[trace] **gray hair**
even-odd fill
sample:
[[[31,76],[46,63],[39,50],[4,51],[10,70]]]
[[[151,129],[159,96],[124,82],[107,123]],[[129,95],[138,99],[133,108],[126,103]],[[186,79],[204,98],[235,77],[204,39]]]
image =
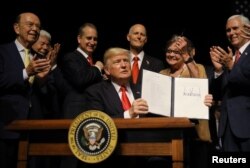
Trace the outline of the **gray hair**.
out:
[[[40,30],[40,36],[44,36],[48,38],[50,42],[51,40],[51,34],[45,30]]]
[[[231,15],[233,16],[229,17],[227,21],[228,21],[232,19],[239,18],[243,24],[250,24],[250,22],[248,18],[243,15]]]

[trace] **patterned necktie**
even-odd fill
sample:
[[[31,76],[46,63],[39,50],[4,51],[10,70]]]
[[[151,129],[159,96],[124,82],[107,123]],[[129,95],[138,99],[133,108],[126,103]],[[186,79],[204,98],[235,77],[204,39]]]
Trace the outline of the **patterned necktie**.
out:
[[[134,63],[133,61],[132,72],[132,79],[134,84],[138,83],[137,82],[138,77],[139,73],[139,68],[138,61],[139,59],[136,55],[133,59]]]
[[[88,61],[91,66],[93,65],[93,61],[92,56],[89,55],[87,58]]]
[[[131,106],[130,102],[126,93],[126,87],[125,86],[121,86],[120,90],[122,93],[121,98],[122,104],[124,111],[128,110]]]
[[[239,59],[241,54],[239,50],[236,50],[235,55],[235,59],[234,64],[236,64],[237,63]]]
[[[30,63],[30,58],[29,53],[29,49],[26,49],[25,47],[24,51],[25,51],[24,61],[25,69]],[[30,76],[29,79],[29,83],[32,84],[34,80],[34,76]]]

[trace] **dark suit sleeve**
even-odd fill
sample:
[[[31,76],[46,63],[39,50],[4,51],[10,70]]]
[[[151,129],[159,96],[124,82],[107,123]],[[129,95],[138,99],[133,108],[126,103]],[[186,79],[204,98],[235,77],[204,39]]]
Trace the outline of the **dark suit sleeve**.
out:
[[[144,55],[146,56],[144,56],[142,64],[141,69],[146,69],[154,72],[158,72],[157,73],[164,69],[165,69],[164,65],[162,61],[154,57],[150,56],[146,54]]]
[[[65,77],[69,82],[72,86],[80,92],[83,92],[86,88],[87,87],[97,82],[102,80],[102,76],[101,73],[98,68],[94,66],[90,66],[87,61],[81,54],[76,51],[75,52],[65,55],[62,62],[62,69]]]
[[[55,68],[52,72],[50,76],[50,81],[51,85],[53,85],[60,94],[60,95],[64,97],[68,92],[72,89],[68,82],[64,77],[60,68],[58,67],[56,68]]]
[[[156,66],[153,68],[155,68],[155,72],[159,72],[164,69],[165,69],[163,62],[159,60],[154,61],[156,62]]]
[[[117,97],[117,93],[115,93],[115,91],[111,83],[107,84],[106,80],[102,82],[98,83],[89,87],[85,92],[85,95],[87,107],[88,110],[99,110],[104,112],[113,118],[124,118],[123,113],[125,111],[123,111],[121,103],[119,97]]]
[[[96,85],[89,87],[85,92],[86,101],[88,111],[89,110],[99,110],[104,112],[105,111],[105,107],[103,97],[101,93],[100,88],[98,88],[98,85]]]

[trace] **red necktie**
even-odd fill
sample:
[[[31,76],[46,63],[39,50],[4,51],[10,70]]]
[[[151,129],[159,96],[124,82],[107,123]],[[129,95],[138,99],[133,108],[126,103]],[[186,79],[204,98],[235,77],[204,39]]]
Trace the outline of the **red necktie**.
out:
[[[235,55],[235,59],[234,63],[235,65],[238,61],[240,57],[240,55],[241,55],[239,50],[236,50]]]
[[[134,63],[133,61],[132,71],[132,75],[133,83],[136,84],[137,83],[137,79],[139,74],[139,68],[138,61],[139,59],[136,55],[133,59]]]
[[[88,61],[90,65],[93,65],[93,61],[92,56],[89,55],[87,58]]]
[[[126,89],[125,86],[121,86],[120,91],[122,92],[121,99],[123,108],[125,111],[129,109],[131,106],[131,105],[126,93]]]

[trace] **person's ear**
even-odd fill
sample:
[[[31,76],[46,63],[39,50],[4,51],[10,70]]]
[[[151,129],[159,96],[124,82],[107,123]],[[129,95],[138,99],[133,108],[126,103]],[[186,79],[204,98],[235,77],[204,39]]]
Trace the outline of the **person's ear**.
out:
[[[197,50],[193,49],[192,48],[190,56],[194,57],[196,52],[196,51]]]
[[[127,34],[127,39],[130,43],[130,36],[131,35]]]
[[[105,74],[109,76],[110,74],[109,70],[107,66],[104,66],[104,70]]]
[[[16,23],[13,25],[15,33],[19,35],[20,34],[20,30],[19,25],[20,24]]]
[[[77,37],[78,44],[80,44],[81,40],[81,36],[79,34]]]
[[[147,39],[148,39],[146,36],[145,41],[145,45],[147,43]]]

